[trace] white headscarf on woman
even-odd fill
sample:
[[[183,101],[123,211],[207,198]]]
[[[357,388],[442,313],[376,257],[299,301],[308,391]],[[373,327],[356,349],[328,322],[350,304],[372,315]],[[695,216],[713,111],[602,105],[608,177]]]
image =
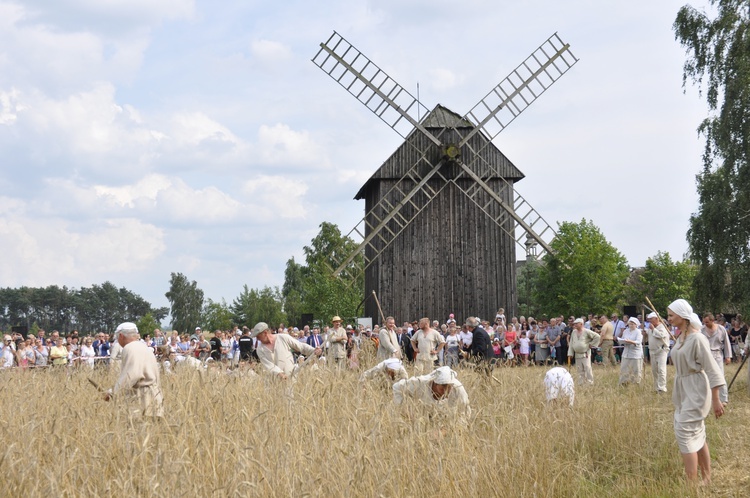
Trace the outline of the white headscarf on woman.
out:
[[[702,326],[700,318],[694,313],[691,305],[685,299],[677,299],[667,307],[667,308],[677,315],[690,322],[690,326],[696,330],[700,330]]]

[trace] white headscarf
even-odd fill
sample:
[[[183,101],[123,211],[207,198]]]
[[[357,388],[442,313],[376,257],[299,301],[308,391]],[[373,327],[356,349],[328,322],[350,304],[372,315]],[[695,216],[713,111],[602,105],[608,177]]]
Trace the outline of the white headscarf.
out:
[[[433,372],[433,381],[437,384],[449,384],[454,377],[457,377],[457,373],[447,366],[442,366],[444,367],[440,367]]]
[[[677,315],[690,322],[690,326],[695,329],[700,330],[702,326],[700,319],[693,311],[692,307],[685,299],[677,299],[667,307],[667,308]]]
[[[635,317],[630,317],[628,321],[629,323],[631,322],[635,324],[636,328],[640,327],[640,321]]]
[[[390,358],[390,359],[385,360],[385,367],[388,369],[397,371],[401,369],[402,367],[402,362],[398,359],[394,358]]]

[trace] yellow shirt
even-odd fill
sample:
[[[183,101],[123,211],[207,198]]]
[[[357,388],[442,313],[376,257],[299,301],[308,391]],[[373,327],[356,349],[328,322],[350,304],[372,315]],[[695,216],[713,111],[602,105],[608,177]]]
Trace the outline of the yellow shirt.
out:
[[[50,357],[52,360],[53,365],[63,365],[67,364],[67,360],[68,352],[66,347],[62,346],[53,346],[50,350]]]

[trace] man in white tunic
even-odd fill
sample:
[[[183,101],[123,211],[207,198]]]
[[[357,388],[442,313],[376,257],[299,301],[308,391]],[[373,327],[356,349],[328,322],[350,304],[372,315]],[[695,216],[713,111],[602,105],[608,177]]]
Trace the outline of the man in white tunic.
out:
[[[654,387],[657,393],[667,392],[667,360],[669,353],[669,349],[670,334],[660,321],[657,313],[652,312],[646,316],[651,325],[648,331],[648,343],[651,368],[654,381]]]
[[[591,367],[591,348],[599,345],[600,341],[600,337],[597,333],[583,327],[583,319],[577,318],[573,323],[574,331],[570,334],[567,357],[575,357],[575,362],[581,384],[587,384],[592,385],[594,382],[593,373]]]
[[[377,353],[377,358],[380,360],[385,360],[389,358],[401,358],[401,350],[396,332],[395,319],[389,316],[386,319],[385,327],[381,328],[379,334],[379,343]]]
[[[643,354],[642,343],[643,338],[639,320],[634,317],[629,317],[627,324],[627,328],[622,331],[621,336],[617,337],[618,344],[624,345],[621,361],[619,384],[624,385],[631,383],[640,384],[642,377]]]
[[[726,328],[715,322],[715,318],[713,314],[707,313],[703,318],[704,325],[701,331],[708,340],[712,356],[716,362],[719,371],[724,378],[724,364],[730,365],[732,356],[731,344]],[[724,404],[728,404],[728,392],[726,383],[719,389],[719,395],[720,401]]]
[[[444,412],[448,420],[453,420],[461,424],[466,424],[471,414],[468,396],[462,384],[458,381],[456,372],[445,365],[428,374],[401,380],[393,385],[393,399],[396,406],[404,405],[406,399],[411,399],[436,411]]]
[[[545,374],[544,382],[546,398],[548,403],[553,402],[561,398],[568,398],[569,406],[573,407],[575,394],[574,389],[574,382],[570,373],[565,368],[557,366],[551,369]]]
[[[381,362],[375,366],[365,371],[360,377],[360,382],[371,380],[376,380],[380,379],[386,381],[391,385],[395,382],[402,380],[407,379],[408,375],[400,359],[390,358]]]
[[[132,416],[163,417],[164,413],[159,370],[153,351],[145,343],[141,342],[137,327],[134,323],[127,322],[119,325],[116,330],[117,341],[122,350],[120,357],[120,372],[114,388],[105,393],[104,399],[108,401],[113,398],[122,398],[130,406]]]
[[[445,341],[444,337],[439,333],[430,327],[430,319],[425,317],[419,321],[419,331],[414,334],[411,340],[413,347],[418,351],[416,361],[416,370],[420,373],[432,371],[438,358],[439,351],[444,347]]]
[[[315,348],[294,338],[287,334],[272,334],[266,322],[259,322],[253,329],[251,337],[258,338],[258,345],[256,352],[261,364],[265,370],[280,379],[288,379],[298,367],[295,363],[293,353],[301,354],[307,357],[313,354],[320,356],[322,352],[321,348]]]

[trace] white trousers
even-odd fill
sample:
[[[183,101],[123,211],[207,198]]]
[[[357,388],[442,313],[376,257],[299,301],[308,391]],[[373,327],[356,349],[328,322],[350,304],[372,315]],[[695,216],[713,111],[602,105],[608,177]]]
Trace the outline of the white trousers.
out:
[[[651,367],[654,383],[654,387],[657,392],[667,392],[667,371],[666,366],[667,364],[668,350],[660,349],[650,349],[649,351],[651,363]]]
[[[712,355],[721,373],[722,377],[725,377],[724,360],[723,355],[721,351],[711,351]],[[720,401],[723,403],[728,403],[728,393],[727,384],[725,378],[725,384],[720,387],[719,394]]]
[[[575,362],[577,370],[579,377],[579,382],[582,384],[588,384],[590,385],[594,383],[593,373],[591,367],[591,359],[589,355],[582,357],[576,357]]]

